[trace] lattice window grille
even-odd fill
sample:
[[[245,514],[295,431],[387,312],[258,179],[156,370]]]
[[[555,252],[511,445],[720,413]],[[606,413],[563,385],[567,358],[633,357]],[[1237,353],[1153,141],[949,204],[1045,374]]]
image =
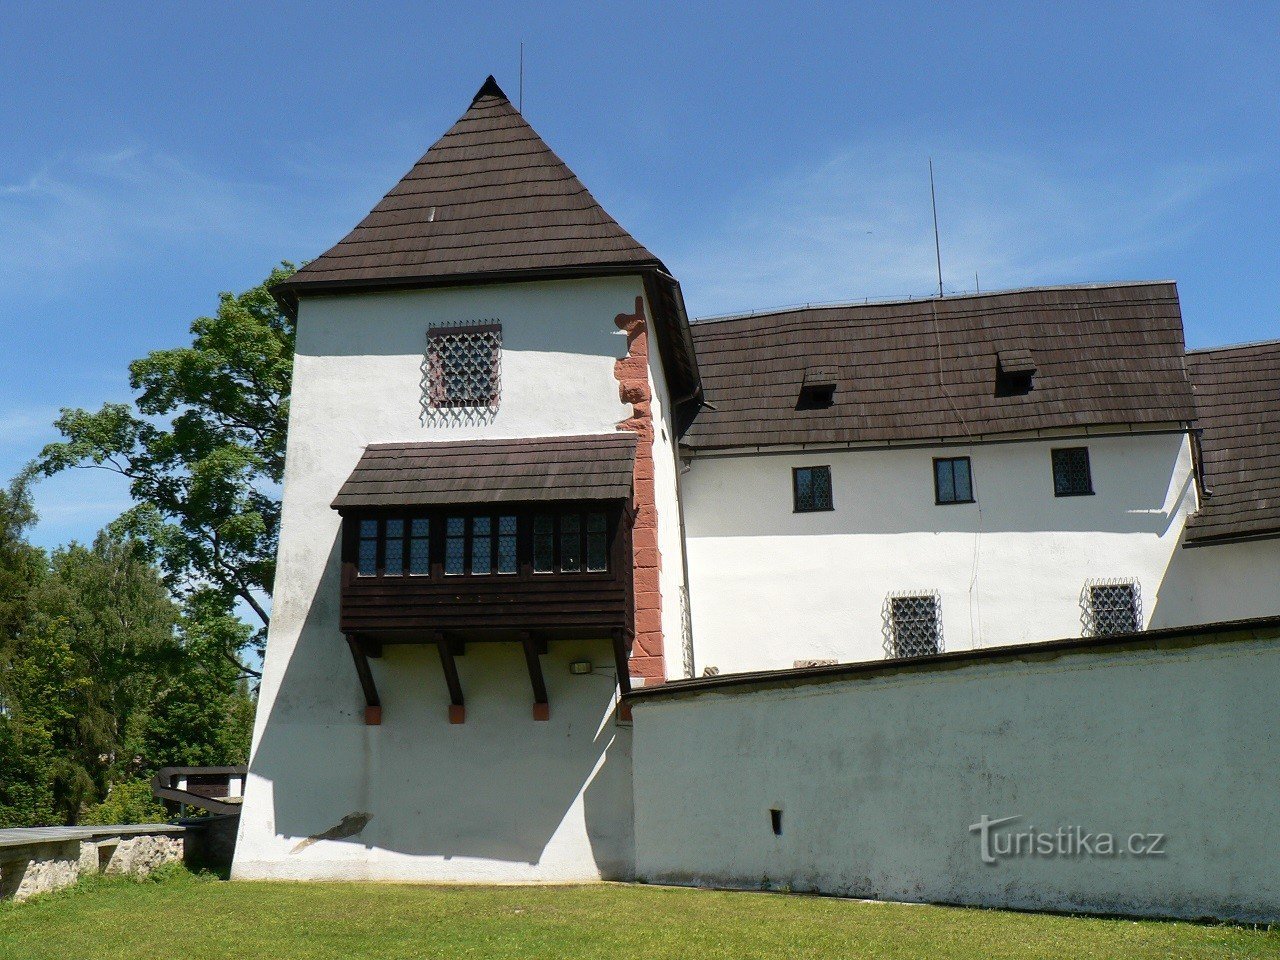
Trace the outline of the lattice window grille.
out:
[[[940,594],[936,591],[923,591],[915,590],[890,594],[884,602],[883,617],[886,657],[891,658],[908,658],[943,652],[943,639],[940,606]]]
[[[1134,579],[1094,579],[1086,582],[1081,601],[1084,636],[1101,637],[1142,631],[1143,622],[1140,583]]]
[[[1052,451],[1053,480],[1056,496],[1078,496],[1093,493],[1088,450],[1087,447],[1056,449]]]
[[[487,322],[483,324],[460,324],[433,326],[427,330],[426,348],[421,368],[421,402],[423,422],[442,424],[491,423],[498,411],[501,397],[501,377],[502,339],[500,322]]]

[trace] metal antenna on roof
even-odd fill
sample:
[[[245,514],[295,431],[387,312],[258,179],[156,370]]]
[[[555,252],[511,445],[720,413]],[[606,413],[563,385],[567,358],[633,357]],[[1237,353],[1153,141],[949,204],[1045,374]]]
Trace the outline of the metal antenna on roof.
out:
[[[523,111],[523,65],[524,59],[523,55],[524,45],[523,41],[520,41],[519,50],[519,74],[518,97],[518,110],[522,115]]]
[[[929,157],[929,169],[935,240],[935,249],[937,265],[939,298],[943,296],[943,286],[940,255],[940,242],[938,226],[937,212],[932,159]]]

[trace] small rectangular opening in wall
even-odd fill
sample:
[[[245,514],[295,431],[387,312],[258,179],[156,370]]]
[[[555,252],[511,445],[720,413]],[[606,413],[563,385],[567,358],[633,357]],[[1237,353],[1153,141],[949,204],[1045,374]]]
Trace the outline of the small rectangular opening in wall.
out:
[[[775,836],[782,836],[782,809],[770,808],[770,819],[772,831]]]

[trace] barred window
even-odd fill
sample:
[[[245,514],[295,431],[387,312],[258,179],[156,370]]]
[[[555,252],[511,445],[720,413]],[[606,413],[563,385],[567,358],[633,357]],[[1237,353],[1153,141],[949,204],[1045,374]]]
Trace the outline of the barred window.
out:
[[[501,383],[501,325],[496,323],[478,325],[433,327],[428,330],[426,352],[422,366],[422,402],[424,418],[451,420],[471,419],[470,414],[495,414],[500,401]]]
[[[1094,493],[1092,487],[1088,447],[1052,449],[1051,453],[1055,497],[1090,495]]]
[[[970,458],[965,456],[956,458],[934,458],[935,503],[940,504],[974,503]]]
[[[888,644],[890,656],[897,658],[905,658],[939,653],[942,649],[942,637],[939,595],[935,592],[931,593],[892,595],[887,600]]]
[[[1142,630],[1140,586],[1136,580],[1114,580],[1110,581],[1091,581],[1086,584],[1085,607],[1085,635],[1098,637],[1137,632]]]
[[[832,487],[830,466],[793,467],[793,506],[795,512],[829,511],[833,509]]]

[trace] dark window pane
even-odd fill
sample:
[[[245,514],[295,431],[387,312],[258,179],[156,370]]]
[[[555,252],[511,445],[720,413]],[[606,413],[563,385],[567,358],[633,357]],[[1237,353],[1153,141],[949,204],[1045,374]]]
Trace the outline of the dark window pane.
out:
[[[794,494],[795,498],[794,509],[799,512],[822,510],[830,510],[833,506],[830,466],[798,468],[794,470]]]
[[[465,533],[466,523],[465,518],[455,517],[449,517],[446,521],[446,542],[444,571],[449,575],[460,575],[464,573],[465,565]]]
[[[582,548],[579,516],[575,514],[561,516],[561,559],[560,568],[562,572],[580,572],[582,565]]]
[[[375,519],[365,519],[360,521],[360,537],[376,539],[378,532],[378,521]]]
[[[1055,496],[1073,496],[1093,494],[1092,490],[1088,448],[1074,448],[1056,449],[1052,451],[1052,461]]]
[[[364,576],[371,576],[376,575],[377,553],[377,521],[363,521],[361,525],[361,537],[359,542],[358,561],[358,574]],[[367,524],[372,524],[373,536],[364,536]]]
[[[890,598],[890,611],[894,656],[899,657],[909,657],[940,653],[941,644],[939,601],[936,595],[894,597]]]
[[[385,534],[386,542],[384,558],[384,575],[402,575],[404,571],[403,541],[404,529],[404,521],[400,519],[386,519],[385,524]]]
[[[956,500],[954,479],[953,460],[935,460],[937,492],[937,502],[942,503],[950,503]]]
[[[500,516],[498,520],[498,549],[497,572],[503,574],[515,574],[518,569],[517,544],[517,518],[513,516]]]
[[[410,523],[409,572],[414,575],[430,575],[430,521],[426,518],[415,518]]]
[[[476,575],[486,575],[492,573],[493,555],[491,534],[492,524],[490,517],[474,517],[472,521],[471,560],[471,574]]]
[[[534,517],[533,526],[533,572],[552,572],[554,562],[554,522],[552,516],[540,515]]]
[[[602,513],[592,513],[587,515],[587,539],[586,558],[588,571],[598,572],[608,569],[606,516]]]
[[[971,467],[969,458],[960,458],[953,461],[953,467],[955,487],[955,498],[957,502],[968,502],[973,501],[971,477]]]

